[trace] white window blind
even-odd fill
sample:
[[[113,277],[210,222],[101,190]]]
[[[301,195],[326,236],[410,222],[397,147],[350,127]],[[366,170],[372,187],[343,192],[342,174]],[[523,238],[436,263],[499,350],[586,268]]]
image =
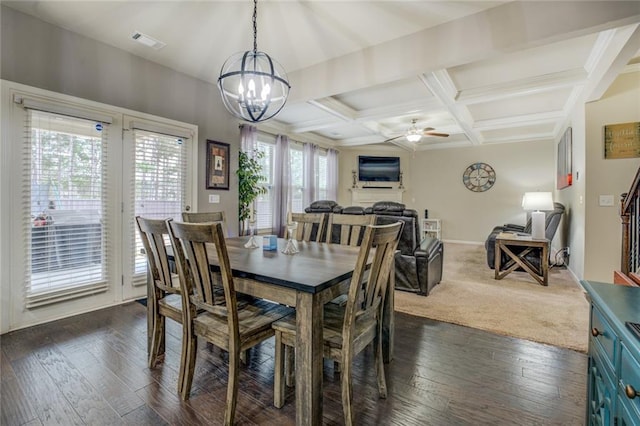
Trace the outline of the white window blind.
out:
[[[260,161],[262,166],[262,174],[265,180],[261,182],[267,190],[267,194],[261,194],[256,201],[256,224],[258,231],[268,232],[272,232],[272,214],[273,198],[274,166],[275,146],[273,142],[267,142],[262,140],[258,140],[257,145],[257,149],[265,154]]]
[[[131,199],[134,204],[134,215],[147,218],[164,219],[173,218],[181,221],[181,213],[184,209],[187,187],[187,139],[184,135],[176,136],[139,129],[133,129],[133,145],[131,149],[131,154],[134,159],[134,177],[130,191]],[[131,258],[134,263],[134,276],[132,281],[133,285],[146,285],[146,279],[147,261],[137,229],[134,237],[135,245]],[[134,224],[134,217],[130,217],[131,223]],[[136,229],[134,225],[130,229]]]
[[[22,185],[23,234],[26,250],[25,292],[26,307],[31,308],[107,290],[107,252],[110,222],[105,217],[106,205],[105,196],[108,185],[106,177],[108,124],[54,113],[28,109],[23,148]]]

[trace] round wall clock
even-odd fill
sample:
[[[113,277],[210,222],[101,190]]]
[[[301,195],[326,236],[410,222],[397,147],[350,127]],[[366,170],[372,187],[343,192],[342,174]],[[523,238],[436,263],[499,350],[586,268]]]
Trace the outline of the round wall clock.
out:
[[[478,162],[467,167],[463,175],[463,182],[466,188],[474,192],[482,192],[486,191],[492,187],[496,180],[496,174],[493,168],[486,163]]]

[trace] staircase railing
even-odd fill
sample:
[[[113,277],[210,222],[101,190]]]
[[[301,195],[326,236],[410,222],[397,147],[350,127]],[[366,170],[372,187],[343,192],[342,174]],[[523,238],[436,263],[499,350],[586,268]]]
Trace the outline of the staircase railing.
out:
[[[636,281],[640,276],[640,167],[639,167],[630,189],[627,193],[621,195],[620,213],[622,224],[622,241],[621,264],[621,273],[639,285],[640,282]]]

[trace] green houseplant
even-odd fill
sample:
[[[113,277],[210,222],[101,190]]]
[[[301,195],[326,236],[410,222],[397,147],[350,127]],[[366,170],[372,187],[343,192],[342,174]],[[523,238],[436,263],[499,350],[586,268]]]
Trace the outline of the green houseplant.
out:
[[[250,217],[251,211],[250,207],[258,196],[267,192],[266,188],[260,182],[267,180],[262,174],[262,166],[260,161],[264,156],[263,151],[255,151],[253,158],[243,151],[239,151],[239,166],[236,172],[239,179],[239,207],[240,235],[245,235],[246,223]]]

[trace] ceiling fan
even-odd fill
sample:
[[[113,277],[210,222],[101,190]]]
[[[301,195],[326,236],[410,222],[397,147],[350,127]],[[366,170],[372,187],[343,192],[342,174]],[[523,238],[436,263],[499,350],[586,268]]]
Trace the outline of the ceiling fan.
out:
[[[388,139],[383,142],[390,142],[394,141],[398,139],[405,138],[410,142],[417,142],[424,136],[448,137],[450,134],[435,132],[433,127],[428,127],[421,129],[416,128],[417,119],[412,119],[411,125],[405,134]]]

